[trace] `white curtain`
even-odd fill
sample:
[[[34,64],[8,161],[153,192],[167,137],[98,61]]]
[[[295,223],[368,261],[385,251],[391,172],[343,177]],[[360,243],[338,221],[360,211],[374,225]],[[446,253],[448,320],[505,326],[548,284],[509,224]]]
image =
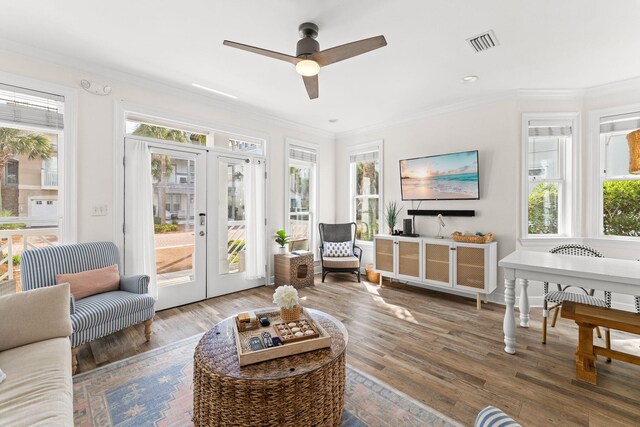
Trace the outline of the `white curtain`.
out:
[[[158,295],[157,286],[153,214],[153,189],[151,169],[151,152],[147,142],[127,139],[126,144],[125,183],[125,264],[127,274],[145,274],[150,277],[149,292],[157,301]]]
[[[266,261],[265,248],[265,235],[266,231],[265,218],[265,183],[266,179],[265,174],[266,169],[264,160],[252,159],[247,168],[246,176],[244,181],[245,191],[246,240],[247,244],[245,252],[246,258],[245,277],[250,280],[262,278],[266,275],[265,265]]]

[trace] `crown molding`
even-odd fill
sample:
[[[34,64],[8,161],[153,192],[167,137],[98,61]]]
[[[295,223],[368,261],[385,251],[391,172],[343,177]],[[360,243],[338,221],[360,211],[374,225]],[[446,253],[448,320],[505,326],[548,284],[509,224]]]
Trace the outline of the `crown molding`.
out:
[[[502,100],[525,98],[568,99],[601,96],[625,90],[640,90],[640,77],[628,79],[585,88],[567,89],[521,89],[511,90],[442,106],[434,107],[412,115],[374,125],[336,133],[336,139],[359,135],[432,116],[465,110]]]
[[[640,76],[632,78],[613,82],[600,85],[592,86],[585,90],[585,96],[589,97],[606,95],[608,94],[625,90],[640,90]]]
[[[626,90],[640,90],[640,76],[632,78],[583,88],[567,89],[518,89],[518,97],[556,98],[565,98],[588,97],[602,96]]]
[[[493,94],[474,98],[460,102],[451,103],[441,106],[433,107],[411,115],[406,115],[401,118],[373,125],[336,133],[336,139],[364,134],[370,132],[403,124],[421,119],[444,114],[461,111],[504,100],[514,99],[518,96],[515,90],[509,90]]]
[[[585,89],[581,89],[519,89],[516,91],[518,97],[525,98],[555,98],[559,99],[574,98],[581,97],[585,95],[586,91]]]
[[[152,90],[158,92],[175,96],[192,101],[243,115],[248,115],[253,118],[271,121],[292,129],[335,140],[334,132],[285,119],[274,115],[267,110],[238,101],[224,100],[211,97],[191,89],[191,86],[181,86],[159,80],[155,77],[142,74],[135,74],[103,66],[96,63],[69,56],[46,51],[27,45],[4,39],[0,39],[0,50],[32,59],[48,62],[80,72],[87,72],[118,81]]]

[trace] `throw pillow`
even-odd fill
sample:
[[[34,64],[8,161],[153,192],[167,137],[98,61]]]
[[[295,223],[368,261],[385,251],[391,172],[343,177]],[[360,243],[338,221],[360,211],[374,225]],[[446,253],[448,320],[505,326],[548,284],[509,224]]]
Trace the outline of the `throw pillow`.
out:
[[[323,256],[328,257],[348,257],[353,255],[353,248],[351,240],[346,242],[324,242]]]
[[[119,290],[120,286],[120,277],[117,263],[108,267],[80,272],[72,274],[60,274],[56,275],[56,284],[66,283],[70,283],[70,291],[76,301],[77,300],[93,295],[106,292]]]

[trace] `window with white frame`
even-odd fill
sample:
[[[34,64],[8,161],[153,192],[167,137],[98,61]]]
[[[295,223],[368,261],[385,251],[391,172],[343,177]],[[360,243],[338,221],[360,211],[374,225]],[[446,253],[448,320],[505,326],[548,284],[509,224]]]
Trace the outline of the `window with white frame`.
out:
[[[573,142],[576,134],[577,116],[567,117],[549,117],[525,115],[523,120],[524,138],[523,160],[524,168],[523,237],[572,236],[572,198],[573,192],[572,181]]]
[[[199,145],[248,154],[264,155],[266,151],[265,139],[245,135],[241,135],[211,128],[196,127],[186,123],[172,121],[167,119],[135,113],[126,113],[125,122],[125,135],[151,138],[187,144]]]
[[[58,154],[64,143],[64,118],[65,100],[64,96],[0,83],[0,167],[0,232],[0,245],[8,251],[7,256],[0,261],[0,281],[13,278],[15,263],[24,249],[54,245],[62,239],[60,230],[63,225],[64,205],[57,203],[64,193],[65,187],[59,184]]]
[[[310,144],[288,142],[288,185],[286,197],[287,209],[287,231],[291,237],[290,250],[306,250],[315,252],[316,245],[315,232],[317,228],[316,212],[317,178],[317,147]]]
[[[125,133],[128,135],[145,137],[169,141],[198,145],[207,145],[210,133],[208,130],[191,129],[186,126],[182,126],[181,124],[169,125],[161,120],[143,116],[127,115],[125,122]]]
[[[373,241],[373,236],[379,233],[382,215],[382,208],[381,191],[382,179],[381,175],[382,167],[381,142],[359,148],[350,152],[350,219],[356,223],[356,240],[367,242]]]
[[[599,166],[598,210],[597,214],[599,235],[605,237],[640,237],[640,111],[621,114],[599,117]]]

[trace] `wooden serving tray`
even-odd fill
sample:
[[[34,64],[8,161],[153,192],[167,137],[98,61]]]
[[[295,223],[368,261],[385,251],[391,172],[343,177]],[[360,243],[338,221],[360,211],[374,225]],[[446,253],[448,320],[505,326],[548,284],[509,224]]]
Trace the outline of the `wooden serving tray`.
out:
[[[235,321],[233,326],[239,363],[240,367],[261,362],[289,356],[329,347],[331,346],[331,337],[318,322],[314,320],[307,310],[303,309],[300,319],[306,319],[318,333],[317,338],[308,338],[303,340],[292,342],[285,342],[284,345],[280,346],[251,351],[249,344],[249,340],[253,337],[261,337],[262,332],[269,332],[272,337],[279,337],[279,334],[275,331],[274,325],[282,322],[279,314],[279,310],[256,312],[259,317],[268,317],[271,324],[270,326],[247,331],[239,331]]]
[[[278,336],[284,344],[296,342],[316,338],[320,336],[319,332],[315,328],[315,324],[306,319],[300,319],[299,321],[293,322],[283,322],[274,323],[273,327]],[[295,332],[300,332],[304,335],[295,336]],[[292,328],[298,328],[297,331]]]

